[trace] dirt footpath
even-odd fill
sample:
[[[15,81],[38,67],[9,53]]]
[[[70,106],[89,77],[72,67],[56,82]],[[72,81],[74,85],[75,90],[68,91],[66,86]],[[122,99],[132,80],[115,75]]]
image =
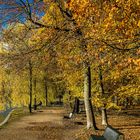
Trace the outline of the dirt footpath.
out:
[[[75,134],[79,127],[74,124],[73,124],[68,121],[63,119],[64,113],[64,112],[63,108],[47,108],[49,109],[42,110],[38,112],[36,112],[29,116],[25,116],[21,118],[18,120],[8,123],[5,128],[1,129],[0,130],[0,140],[75,140]]]

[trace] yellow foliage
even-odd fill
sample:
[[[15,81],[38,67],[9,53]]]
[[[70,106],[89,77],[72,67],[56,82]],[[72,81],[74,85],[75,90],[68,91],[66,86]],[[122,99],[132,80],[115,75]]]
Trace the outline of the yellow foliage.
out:
[[[140,19],[138,22],[138,27],[140,27]]]

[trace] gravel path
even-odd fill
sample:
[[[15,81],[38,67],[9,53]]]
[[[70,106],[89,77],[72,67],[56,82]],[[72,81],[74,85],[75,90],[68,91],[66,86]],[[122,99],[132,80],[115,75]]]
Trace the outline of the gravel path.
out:
[[[0,130],[0,140],[75,140],[74,136],[74,132],[77,130],[77,126],[74,126],[76,125],[70,123],[70,122],[63,119],[64,113],[64,112],[63,108],[52,108],[50,109],[42,110],[33,114],[29,116],[25,116],[21,118],[20,119],[9,123],[5,128],[1,129]]]

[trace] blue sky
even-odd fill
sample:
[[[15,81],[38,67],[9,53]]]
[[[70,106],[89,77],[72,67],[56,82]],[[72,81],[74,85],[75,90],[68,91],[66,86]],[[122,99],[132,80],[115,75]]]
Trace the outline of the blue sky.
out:
[[[5,4],[0,4],[0,24],[4,27],[6,27],[6,25],[12,22],[16,22],[14,21],[19,20],[21,22],[22,22],[26,21],[27,15],[26,13],[25,15],[25,12],[21,6],[24,7],[24,3],[23,5],[22,1],[25,2],[27,1],[25,0],[2,0],[0,1],[4,3]],[[41,11],[41,4],[42,4],[44,3],[40,0],[40,2],[36,4],[35,2],[34,4],[34,0],[29,0],[29,2],[31,6],[31,11],[40,16],[44,15],[43,14],[43,11]],[[18,9],[19,7],[23,10],[20,11]]]

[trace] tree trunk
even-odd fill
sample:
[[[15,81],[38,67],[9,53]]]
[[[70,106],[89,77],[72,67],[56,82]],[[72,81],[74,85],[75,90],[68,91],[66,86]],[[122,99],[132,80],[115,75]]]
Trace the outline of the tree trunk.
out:
[[[90,65],[89,67],[86,63],[85,65],[84,74],[84,98],[85,106],[87,121],[87,129],[92,128],[94,128],[96,130],[98,129],[96,125],[95,119],[92,106],[91,99],[91,78]]]
[[[102,108],[101,107],[102,119],[102,125],[107,125],[108,124],[107,117],[107,112],[105,107],[105,103],[102,104],[104,104]],[[102,98],[103,97],[105,93],[104,91],[103,78],[101,67],[99,65],[99,77],[100,81],[101,93]]]
[[[47,77],[45,75],[44,80],[44,84],[45,92],[45,96],[46,108],[48,105],[48,92],[47,81]]]
[[[74,113],[78,114],[79,112],[79,100],[76,96],[75,98],[75,102],[73,112]]]
[[[35,94],[34,101],[34,110],[37,110],[37,106],[36,97],[36,86],[37,82],[35,77],[34,82],[34,96]]]
[[[73,106],[71,102],[71,97],[72,99],[71,92],[70,90],[69,93],[69,105],[72,110]]]
[[[37,110],[37,105],[36,96],[35,94],[34,103],[34,110]]]
[[[102,116],[102,125],[108,125],[107,116],[106,108],[104,107],[101,108]]]
[[[128,105],[129,99],[127,98],[129,97],[125,98],[124,105],[125,109],[128,109]]]
[[[7,103],[9,106],[9,108],[12,108],[12,104],[11,95],[12,94],[11,83],[12,82],[8,81],[8,85],[7,98]]]
[[[6,96],[5,97],[6,92],[5,87],[5,82],[3,81],[1,82],[2,86],[1,84],[2,89],[1,87],[2,99],[2,103],[4,104],[5,108],[6,109],[7,109]]]
[[[118,98],[116,94],[114,97],[114,102],[118,107]]]
[[[29,86],[29,93],[30,97],[29,110],[31,114],[32,112],[32,65],[30,60],[29,63],[29,83],[30,81]]]

